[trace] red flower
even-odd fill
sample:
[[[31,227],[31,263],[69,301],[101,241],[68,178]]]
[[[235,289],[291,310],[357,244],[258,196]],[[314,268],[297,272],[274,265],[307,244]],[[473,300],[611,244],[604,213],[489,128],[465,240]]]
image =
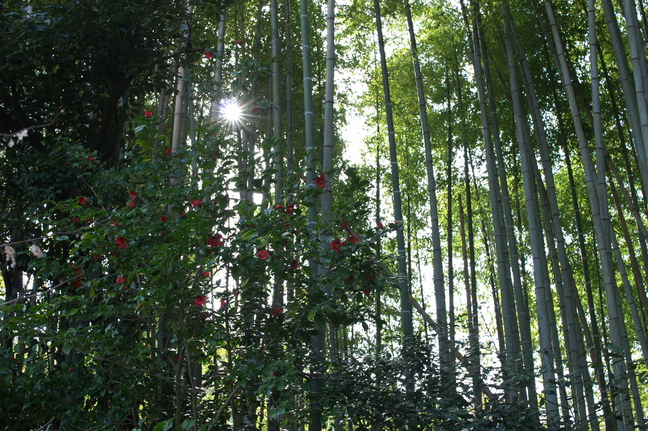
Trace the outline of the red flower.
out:
[[[239,39],[235,39],[235,42],[238,44],[242,44],[243,42],[243,40]]]
[[[161,216],[160,220],[163,222],[167,222],[168,219],[167,216]]]
[[[315,183],[319,188],[324,189],[326,186],[326,178],[324,174],[322,174],[316,178],[314,179]]]
[[[278,210],[283,208],[285,206],[278,204],[280,205],[276,205],[275,204],[274,209]]]
[[[128,280],[127,277],[123,276],[121,276],[116,279],[116,283],[121,284],[127,283]]]
[[[345,220],[344,220],[341,225],[342,226],[340,226],[342,230],[347,230],[349,229],[349,225],[347,221]]]
[[[208,51],[204,53],[205,58],[210,59],[212,59],[214,57],[214,53],[212,51]]]
[[[221,298],[220,301],[220,309],[225,309],[227,306],[227,300],[225,298]]]
[[[72,219],[73,222],[75,223],[79,221],[79,218],[76,216],[75,215]]]
[[[146,112],[145,110],[145,114],[144,114],[146,118],[150,118],[154,115],[153,114],[152,112],[147,110]]]
[[[203,271],[203,275],[204,277],[208,277],[210,276],[210,272],[208,271]]]
[[[368,288],[364,290],[364,294],[368,296],[369,294],[370,296],[371,291],[371,290],[372,289]]]
[[[299,268],[299,264],[298,261],[295,260],[291,262],[290,267],[291,269],[296,270]]]
[[[282,307],[278,305],[275,305],[271,310],[271,314],[275,316],[279,316],[283,314],[284,311]]]
[[[94,161],[94,156],[89,156],[88,155],[87,160],[91,162]]]
[[[171,148],[167,148],[166,147],[165,152],[167,156],[171,156],[173,153],[173,149]]]
[[[92,257],[94,261],[98,261],[100,258],[100,256],[96,253],[92,253]]]
[[[351,283],[355,280],[355,276],[353,275],[349,275],[349,276],[345,278],[345,280],[347,283]]]
[[[87,198],[84,196],[80,196],[76,198],[79,204],[83,205],[87,203]]]
[[[128,191],[128,195],[132,198],[133,198],[133,199],[137,197],[137,193],[136,192],[131,190],[132,191]]]
[[[206,296],[201,294],[202,295],[199,295],[195,296],[194,301],[194,305],[198,307],[204,305],[207,301],[207,300]]]
[[[359,242],[359,238],[355,235],[353,235],[349,237],[348,236],[347,241],[348,243],[355,244]]]
[[[338,239],[335,239],[331,241],[330,245],[332,250],[336,253],[338,253],[344,243]]]
[[[294,207],[295,205],[291,203],[286,206],[286,213],[289,215],[293,215],[294,213]]]
[[[136,206],[135,198],[134,198],[132,199],[131,200],[127,205],[131,208],[135,208]]]
[[[193,199],[195,200],[191,200],[190,202],[193,208],[196,208],[201,206],[202,204],[202,200],[200,199]]]
[[[124,249],[128,247],[127,241],[125,237],[118,237],[116,238],[115,239],[115,244],[116,244],[118,249]]]
[[[379,221],[378,226],[380,229],[385,229],[385,227],[383,223],[381,221],[380,223]]]
[[[79,279],[75,279],[71,284],[71,286],[75,289],[82,287],[82,281]]]
[[[212,236],[207,240],[207,244],[212,247],[219,247],[224,245],[221,234],[217,234]]]
[[[370,274],[367,276],[367,280],[370,282],[374,281],[374,276],[373,274]]]
[[[262,250],[258,252],[257,255],[260,258],[258,259],[265,260],[269,258],[270,254],[267,250]]]

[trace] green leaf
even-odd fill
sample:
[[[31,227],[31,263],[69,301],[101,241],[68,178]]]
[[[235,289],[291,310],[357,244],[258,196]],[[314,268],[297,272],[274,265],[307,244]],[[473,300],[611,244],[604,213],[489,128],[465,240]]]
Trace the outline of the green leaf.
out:
[[[246,241],[254,237],[258,236],[258,232],[256,228],[247,228],[241,232],[241,239],[245,241]]]
[[[69,355],[72,349],[72,346],[69,344],[64,344],[62,348],[62,350],[65,355]]]
[[[201,169],[205,171],[212,171],[214,170],[216,165],[215,161],[211,160],[205,160],[201,165]]]
[[[307,318],[309,321],[313,321],[317,313],[318,309],[317,308],[313,308],[315,309],[310,310],[307,316]]]

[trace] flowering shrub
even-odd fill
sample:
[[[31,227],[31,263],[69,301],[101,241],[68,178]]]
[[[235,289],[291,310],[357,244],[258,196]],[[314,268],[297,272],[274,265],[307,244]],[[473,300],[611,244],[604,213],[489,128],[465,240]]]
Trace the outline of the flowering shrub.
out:
[[[247,394],[265,394],[268,390],[281,388],[284,394],[274,410],[298,413],[289,395],[302,393],[308,384],[299,376],[309,357],[311,338],[328,321],[345,326],[371,318],[371,303],[363,291],[383,288],[389,276],[380,269],[371,246],[382,233],[375,229],[362,230],[361,214],[351,214],[341,206],[334,211],[359,232],[353,236],[320,223],[311,226],[303,209],[324,190],[299,184],[299,173],[288,179],[285,194],[290,204],[267,207],[246,201],[235,201],[231,188],[240,182],[234,170],[237,162],[223,150],[228,142],[215,137],[190,154],[181,149],[170,156],[148,153],[142,140],[142,153],[126,154],[128,162],[120,169],[106,168],[92,159],[85,149],[67,144],[53,151],[51,163],[61,163],[74,176],[84,179],[76,198],[47,201],[38,212],[40,235],[32,244],[17,245],[16,257],[26,259],[29,274],[43,283],[37,294],[4,306],[2,312],[12,316],[8,330],[18,339],[31,340],[33,348],[17,357],[11,368],[0,370],[3,378],[11,375],[11,386],[0,388],[7,395],[0,407],[18,419],[29,417],[36,428],[59,410],[72,412],[78,428],[102,422],[124,421],[134,427],[146,418],[169,419],[188,397],[196,408],[184,412],[201,424],[217,419],[216,414],[235,387]],[[322,246],[322,238],[333,233],[349,239],[335,248]],[[145,123],[137,132],[145,138],[156,125]],[[188,160],[199,160],[196,174],[187,173]],[[48,352],[54,352],[56,360],[47,362]],[[83,399],[94,399],[92,406],[84,405]],[[319,263],[327,269],[323,272],[314,270]],[[184,388],[178,394],[169,384]]]

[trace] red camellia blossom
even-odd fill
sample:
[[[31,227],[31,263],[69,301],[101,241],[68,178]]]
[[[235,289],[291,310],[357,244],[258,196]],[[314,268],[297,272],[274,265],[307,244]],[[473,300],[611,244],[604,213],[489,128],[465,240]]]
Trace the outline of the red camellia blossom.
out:
[[[219,247],[224,245],[221,234],[217,234],[212,236],[207,240],[207,244],[212,247]]]
[[[100,258],[100,256],[96,253],[92,253],[92,257],[94,261],[98,261]]]
[[[315,183],[319,188],[324,189],[326,186],[326,178],[324,174],[322,174],[316,178],[315,179]]]
[[[210,276],[210,272],[208,271],[203,271],[203,275],[204,277],[208,277]]]
[[[83,196],[79,196],[78,198],[77,196],[77,200],[79,204],[83,205],[87,203],[87,197]]]
[[[350,226],[349,225],[347,221],[345,220],[344,220],[341,225],[341,229],[346,230],[348,230]]]
[[[168,219],[167,216],[161,216],[160,219],[163,222],[167,222]]]
[[[378,226],[380,229],[385,229],[385,227],[383,223],[381,221],[380,223],[379,221]]]
[[[270,254],[267,250],[262,250],[258,252],[257,255],[260,258],[258,259],[265,260],[269,258]]]
[[[212,51],[208,51],[204,53],[205,58],[208,59],[212,59],[214,57],[214,53]]]
[[[295,205],[291,203],[286,206],[286,213],[289,215],[293,215],[294,213],[294,209]]]
[[[123,276],[121,276],[116,279],[116,283],[121,284],[127,283],[128,280],[127,277]]]
[[[225,298],[221,298],[220,301],[220,309],[225,309],[227,306],[227,300]]]
[[[115,244],[116,244],[118,249],[124,249],[128,247],[127,241],[125,237],[118,237],[116,238],[115,239]]]
[[[359,240],[358,236],[354,235],[347,237],[347,242],[353,244],[355,244],[359,242]]]
[[[368,288],[364,290],[364,294],[368,296],[369,294],[370,296],[371,291],[371,290],[372,289]]]
[[[243,40],[239,39],[235,39],[235,42],[238,44],[242,44],[243,42]]]
[[[79,218],[76,216],[75,215],[72,219],[73,222],[75,223],[79,221]]]
[[[137,193],[136,192],[131,190],[132,191],[128,191],[128,195],[132,198],[136,198],[137,197]]]
[[[171,156],[173,153],[173,152],[172,148],[167,148],[166,147],[165,152],[167,156]]]
[[[280,205],[276,205],[275,204],[274,209],[278,210],[283,208],[285,206],[278,204]]]
[[[296,270],[299,268],[299,264],[298,261],[295,260],[291,262],[290,267],[291,269]]]
[[[335,239],[331,241],[330,245],[332,250],[336,253],[338,253],[344,243],[338,239]]]
[[[95,156],[90,156],[86,158],[88,159],[87,160],[91,162],[95,160],[94,157]]]
[[[201,206],[203,202],[202,201],[201,199],[193,199],[195,200],[191,200],[190,202],[193,208],[196,208]]]
[[[152,112],[147,110],[146,112],[145,110],[145,116],[146,118],[150,118],[154,115],[153,114]]]
[[[282,307],[278,305],[275,305],[271,310],[271,314],[275,316],[279,316],[283,314],[284,311]]]
[[[194,305],[198,307],[204,305],[207,301],[207,300],[206,296],[201,294],[194,297]]]
[[[135,208],[136,207],[136,203],[134,198],[130,200],[127,206],[131,208]]]

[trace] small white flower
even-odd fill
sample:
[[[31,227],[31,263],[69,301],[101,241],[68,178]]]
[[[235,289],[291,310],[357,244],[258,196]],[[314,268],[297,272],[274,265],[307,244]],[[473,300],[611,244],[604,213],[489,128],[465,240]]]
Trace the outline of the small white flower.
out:
[[[44,253],[40,247],[38,245],[34,244],[30,247],[30,249],[31,253],[38,258],[40,258],[44,257]]]
[[[8,245],[5,245],[4,252],[7,258],[10,263],[9,267],[14,268],[16,265],[16,254],[15,250],[12,246]]]
[[[13,134],[13,137],[9,139],[8,146],[9,148],[13,147],[14,143],[18,143],[19,142],[28,134],[28,129],[21,129]],[[15,142],[14,142],[14,138],[15,138]]]

